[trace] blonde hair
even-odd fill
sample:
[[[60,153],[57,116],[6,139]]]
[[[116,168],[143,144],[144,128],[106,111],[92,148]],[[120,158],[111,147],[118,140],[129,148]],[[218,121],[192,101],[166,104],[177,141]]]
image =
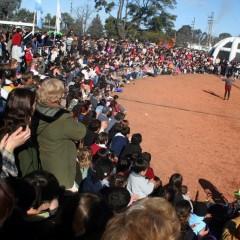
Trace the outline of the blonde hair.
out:
[[[9,65],[8,63],[9,67],[11,67],[15,64],[18,63],[17,60],[18,59],[13,58],[9,60]]]
[[[52,78],[44,80],[40,87],[38,91],[38,101],[42,103],[46,103],[49,102],[54,103],[59,101],[62,96],[64,92],[64,86],[63,82],[59,80],[54,78]]]
[[[79,148],[77,156],[80,166],[80,168],[86,168],[91,166],[92,160],[92,154],[93,156],[91,149],[87,147],[84,147],[80,149]]]
[[[144,239],[153,240],[175,240],[179,238],[181,226],[173,206],[166,200],[162,198],[146,198],[139,201],[134,204],[124,212],[114,216],[108,223],[102,239],[105,240],[115,240],[117,235],[119,240],[146,240]]]

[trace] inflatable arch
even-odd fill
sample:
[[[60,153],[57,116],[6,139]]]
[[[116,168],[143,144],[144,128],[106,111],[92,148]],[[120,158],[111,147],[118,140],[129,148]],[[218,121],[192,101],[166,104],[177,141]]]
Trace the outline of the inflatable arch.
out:
[[[230,61],[234,59],[235,57],[239,62],[240,60],[240,37],[230,37],[222,40],[213,46],[211,50],[209,51],[209,55],[213,57],[215,60],[218,56],[220,59],[224,59]]]

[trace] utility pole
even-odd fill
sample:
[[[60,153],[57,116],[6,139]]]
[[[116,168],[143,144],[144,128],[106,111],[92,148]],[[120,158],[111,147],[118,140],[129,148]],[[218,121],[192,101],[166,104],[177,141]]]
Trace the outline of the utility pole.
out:
[[[212,12],[210,17],[208,17],[208,31],[207,42],[207,46],[211,47],[212,43],[212,34],[214,19],[214,12]]]
[[[72,17],[73,11],[73,0],[71,0],[70,10],[71,14]]]
[[[194,18],[191,25],[192,33],[192,46],[194,42],[194,32],[195,28],[194,30],[195,26],[195,16]]]

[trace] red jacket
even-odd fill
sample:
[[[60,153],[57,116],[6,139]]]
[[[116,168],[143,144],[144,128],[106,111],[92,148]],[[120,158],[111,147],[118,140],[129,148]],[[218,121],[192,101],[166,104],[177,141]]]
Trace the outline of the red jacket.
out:
[[[25,57],[26,63],[31,63],[33,59],[32,55],[31,50],[27,49],[25,51]]]
[[[17,32],[13,35],[12,40],[12,45],[15,45],[20,46],[21,45],[22,35],[19,33]]]
[[[153,169],[150,167],[147,169],[147,171],[145,175],[145,177],[147,177],[149,179],[153,179],[155,176]]]

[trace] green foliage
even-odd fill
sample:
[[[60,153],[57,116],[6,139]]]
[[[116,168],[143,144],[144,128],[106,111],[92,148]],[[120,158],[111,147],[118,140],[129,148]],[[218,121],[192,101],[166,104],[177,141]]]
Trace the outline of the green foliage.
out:
[[[106,34],[108,38],[118,39],[119,38],[118,35],[116,25],[116,18],[112,17],[110,17],[106,19],[105,22],[105,28]]]
[[[12,20],[14,13],[20,8],[21,4],[21,0],[1,0],[0,3],[0,19],[3,20]]]
[[[219,35],[218,39],[219,37],[219,41],[226,38],[231,37],[232,37],[232,35],[228,33],[223,33],[219,34]]]
[[[31,12],[28,10],[24,8],[21,8],[21,9],[17,11],[14,15],[12,20],[15,21],[19,21],[29,23],[33,22],[34,14],[35,13]]]
[[[147,31],[143,31],[137,35],[137,39],[141,41],[141,42],[146,41],[150,41],[150,42],[158,44],[161,40],[163,42],[168,41],[166,42],[171,41],[169,37],[165,34],[162,32],[153,32]]]
[[[102,24],[101,20],[98,14],[97,14],[95,18],[92,21],[89,28],[88,27],[87,33],[89,33],[90,34],[92,38],[99,39],[97,38],[103,37],[104,33],[104,28]]]
[[[139,28],[143,27],[146,29],[156,31],[163,31],[174,26],[173,21],[175,21],[176,17],[175,15],[172,15],[165,10],[169,9],[173,9],[176,4],[176,0],[141,0],[137,1],[133,0],[121,0],[115,1],[99,0],[95,0],[95,5],[96,9],[100,10],[104,8],[106,12],[111,14],[114,10],[117,11],[116,20],[116,30],[119,38],[124,39],[128,35],[132,28]]]
[[[176,45],[186,47],[188,42],[191,42],[192,38],[192,34],[191,27],[190,25],[184,25],[177,31],[176,36]]]

